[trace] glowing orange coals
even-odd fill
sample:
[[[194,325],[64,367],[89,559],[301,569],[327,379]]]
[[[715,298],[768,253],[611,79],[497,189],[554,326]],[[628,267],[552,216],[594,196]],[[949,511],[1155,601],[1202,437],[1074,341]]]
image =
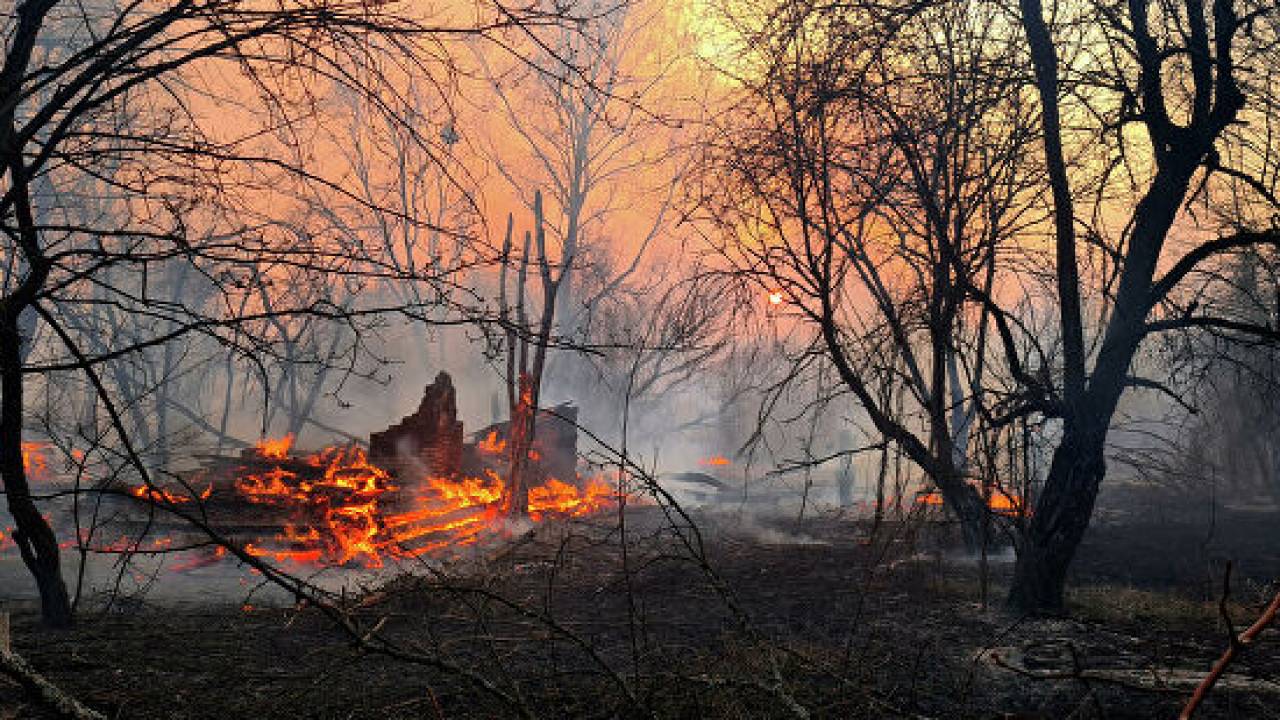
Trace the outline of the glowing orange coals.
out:
[[[487,533],[502,529],[506,483],[495,471],[485,470],[481,476],[400,478],[371,463],[362,447],[333,445],[306,456],[290,456],[293,437],[259,442],[234,471],[228,487],[234,498],[214,497],[215,502],[231,501],[244,505],[237,513],[248,523],[255,521],[253,507],[262,509],[263,525],[273,529],[243,547],[247,554],[280,562],[381,567],[388,558],[410,558],[444,549],[472,545]],[[551,477],[529,489],[529,517],[537,522],[552,517],[582,517],[610,506],[615,492],[607,483],[592,478],[578,486]],[[135,487],[129,491],[132,496],[158,504],[175,505],[211,499],[212,486],[200,493],[153,487]],[[493,432],[476,446],[481,453],[498,454],[508,446]]]

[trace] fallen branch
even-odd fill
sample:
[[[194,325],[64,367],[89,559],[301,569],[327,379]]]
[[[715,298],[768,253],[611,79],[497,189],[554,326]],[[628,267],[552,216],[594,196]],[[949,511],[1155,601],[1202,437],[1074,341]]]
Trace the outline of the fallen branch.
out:
[[[1258,636],[1268,627],[1275,622],[1280,612],[1280,590],[1257,620],[1243,632],[1236,636],[1233,631],[1230,636],[1230,643],[1209,673],[1201,682],[1184,707],[1180,715],[1180,720],[1189,720],[1232,662],[1245,650],[1254,643]],[[1228,565],[1224,581],[1224,589],[1222,607],[1225,616],[1226,598],[1229,592],[1230,565]],[[1228,627],[1231,627],[1228,617]]]
[[[0,613],[0,672],[16,680],[26,691],[63,717],[79,720],[107,720],[104,715],[88,708],[40,675],[26,660],[10,650],[8,643],[8,613]]]
[[[1139,691],[1159,693],[1185,693],[1193,690],[1203,681],[1199,672],[1182,668],[1094,668],[1072,667],[1068,669],[1034,669],[1027,667],[1020,650],[1014,648],[992,648],[981,655],[980,660],[1002,669],[1036,681],[1072,681],[1109,684]],[[1273,694],[1280,694],[1280,685],[1268,681],[1226,672],[1219,679],[1219,685],[1237,691]]]

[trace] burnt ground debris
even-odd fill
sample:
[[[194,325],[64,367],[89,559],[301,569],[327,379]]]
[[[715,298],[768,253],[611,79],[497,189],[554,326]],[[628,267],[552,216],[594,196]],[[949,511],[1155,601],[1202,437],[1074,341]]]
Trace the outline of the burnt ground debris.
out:
[[[1075,570],[1069,618],[1019,618],[1002,609],[1002,594],[1010,569],[1004,552],[993,551],[984,608],[980,564],[947,551],[945,527],[907,522],[886,524],[875,542],[866,542],[866,523],[828,514],[795,527],[794,517],[740,523],[731,516],[704,516],[699,521],[715,581],[683,551],[655,507],[630,514],[629,574],[622,571],[618,535],[609,518],[548,524],[449,568],[447,576],[419,571],[350,597],[351,612],[384,636],[486,677],[515,694],[524,707],[544,717],[786,717],[786,707],[773,682],[816,717],[1172,717],[1227,641],[1217,602],[1225,559],[1236,562],[1230,608],[1237,627],[1252,621],[1271,579],[1280,576],[1280,541],[1273,512],[1221,510],[1209,535],[1204,522],[1188,516],[1102,519],[1091,531]],[[34,607],[14,606],[14,648],[65,690],[114,718],[310,717],[325,718],[511,717],[515,710],[457,675],[360,651],[314,609],[142,602],[85,614],[75,629],[41,632]],[[1234,665],[1199,717],[1280,717],[1280,640],[1273,629]],[[0,718],[43,718],[45,710],[0,679]]]

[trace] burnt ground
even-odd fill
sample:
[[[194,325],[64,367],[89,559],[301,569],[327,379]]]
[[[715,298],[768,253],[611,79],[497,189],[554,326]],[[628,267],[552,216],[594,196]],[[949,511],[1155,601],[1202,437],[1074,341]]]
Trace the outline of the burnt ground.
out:
[[[1202,519],[1141,511],[1103,517],[1092,529],[1076,567],[1069,619],[1019,619],[999,604],[1012,565],[997,551],[989,566],[985,607],[981,565],[943,551],[945,530],[916,523],[890,523],[868,544],[865,524],[828,516],[804,524],[704,518],[705,568],[649,507],[628,516],[630,542],[624,567],[618,530],[602,520],[548,525],[478,557],[446,566],[448,575],[424,567],[346,603],[364,633],[390,641],[407,659],[358,648],[315,608],[242,608],[220,604],[131,604],[107,614],[87,612],[77,627],[66,632],[41,632],[29,607],[15,609],[15,649],[63,688],[113,718],[414,718],[513,717],[524,711],[542,717],[787,717],[792,702],[817,717],[1089,717],[1122,718],[1174,717],[1199,677],[1223,649],[1227,635],[1216,606],[1225,559],[1237,563],[1230,608],[1239,627],[1256,617],[1270,578],[1280,577],[1280,521],[1274,513],[1220,511],[1211,533]],[[1237,663],[1200,717],[1280,718],[1280,632],[1272,630]],[[0,718],[45,717],[17,687],[0,679]]]

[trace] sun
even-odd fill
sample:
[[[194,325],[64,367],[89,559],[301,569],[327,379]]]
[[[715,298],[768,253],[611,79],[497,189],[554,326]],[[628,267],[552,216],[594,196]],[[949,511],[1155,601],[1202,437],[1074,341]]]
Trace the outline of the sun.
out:
[[[735,57],[738,43],[735,33],[725,22],[723,17],[724,9],[714,0],[686,0],[682,7],[680,23],[684,31],[692,37],[694,54],[701,59],[717,64],[725,63]]]

